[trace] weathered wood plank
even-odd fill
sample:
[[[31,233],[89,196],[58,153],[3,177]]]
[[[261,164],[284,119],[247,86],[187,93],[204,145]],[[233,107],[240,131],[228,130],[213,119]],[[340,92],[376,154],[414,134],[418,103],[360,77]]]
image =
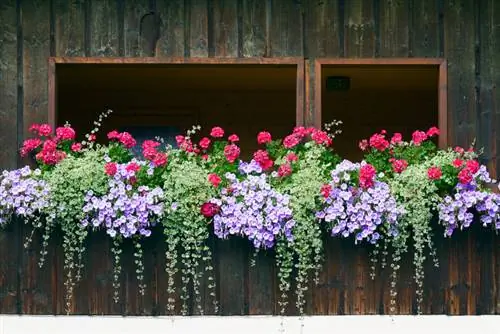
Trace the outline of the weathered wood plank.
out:
[[[32,123],[47,122],[48,110],[48,64],[47,60],[50,55],[50,3],[41,0],[37,1],[23,2],[21,7],[22,15],[23,53],[24,121],[24,133],[27,134],[27,129]],[[34,252],[23,253],[23,275],[21,283],[21,288],[23,292],[23,312],[34,314],[42,314],[51,313],[53,308],[52,301],[50,297],[54,282],[51,282],[50,268],[52,264],[48,260],[43,269],[38,269],[37,263],[39,255],[37,251],[39,243],[35,242],[33,246]],[[29,229],[25,229],[25,237],[30,233]]]
[[[410,37],[412,48],[410,51],[412,56],[417,57],[439,57],[439,47],[440,43],[439,39],[438,2],[433,0],[420,0],[416,1],[412,1],[413,8],[410,8],[411,21],[413,26],[409,28]]]
[[[464,146],[471,144],[474,136],[476,125],[474,83],[475,85],[475,72],[474,35],[473,1],[469,0],[463,0],[461,1],[446,1],[444,10],[446,14],[444,22],[445,34],[445,56],[448,61],[448,108],[450,115],[453,144]]]
[[[119,53],[118,10],[116,0],[103,0],[101,1],[92,1],[90,7],[90,56],[108,57],[117,56]]]
[[[0,7],[0,148],[0,170],[15,168],[17,157],[17,136],[16,132],[17,122],[17,68],[16,64],[17,50],[16,1],[11,0],[7,1],[3,1]]]
[[[146,54],[147,50],[144,50],[144,41],[141,35],[141,22],[144,17],[150,13],[149,4],[148,0],[125,1],[124,37],[125,41],[125,57],[139,57],[150,56]]]
[[[340,39],[339,32],[345,28],[339,25],[339,16],[345,13],[339,13],[339,0],[325,0],[323,1],[311,1],[307,2],[307,13],[308,13],[306,25],[306,44],[307,56],[312,57],[339,57],[341,53]]]
[[[185,6],[189,6],[189,44],[189,56],[194,57],[207,57],[209,54],[209,37],[208,14],[208,7],[207,0],[190,0]]]
[[[344,282],[345,268],[343,259],[344,255],[342,246],[340,240],[335,240],[330,238],[327,243],[326,251],[327,253],[325,267],[325,272],[327,275],[325,282],[327,285],[327,290],[322,292],[326,296],[328,315],[340,315],[345,313],[343,297],[343,292],[345,288]]]
[[[18,309],[21,304],[23,296],[19,295],[19,281],[18,272],[19,268],[18,249],[23,246],[19,244],[19,223],[14,222],[4,229],[0,231],[0,312],[3,314],[13,314],[18,313]]]
[[[160,33],[156,51],[156,56],[164,56],[181,57],[185,55],[186,50],[189,50],[189,45],[186,45],[186,38],[185,31],[186,27],[190,21],[185,15],[189,10],[185,8],[185,0],[157,0],[157,9],[161,19]]]
[[[500,130],[500,110],[496,107],[500,102],[500,92],[496,89],[500,84],[500,59],[496,56],[500,50],[500,32],[498,32],[497,27],[500,23],[500,9],[493,0],[482,0],[479,5],[479,9],[478,13],[480,46],[479,53],[480,88],[479,93],[478,127],[477,131],[478,147],[484,148],[484,153],[480,158],[482,163],[488,165],[490,172],[498,178],[499,162],[500,156],[497,151],[499,142],[498,134]]]
[[[346,1],[344,5],[344,20],[345,24],[344,29],[345,56],[353,58],[362,57],[373,57],[375,54],[375,44],[376,40],[375,31],[375,20],[373,2],[369,0],[361,0],[359,1]]]
[[[266,30],[266,2],[259,0],[243,0],[243,21],[242,32],[243,36],[242,57],[262,57],[266,55],[268,51],[266,48],[268,36]]]
[[[83,0],[70,1],[64,0],[56,0],[54,8],[55,12],[55,30],[56,52],[56,56],[84,56],[85,48],[85,1]]]
[[[214,17],[213,21],[215,54],[216,57],[237,57],[239,45],[238,42],[238,1],[234,0],[213,0],[213,13]]]
[[[244,264],[248,261],[248,247],[246,241],[237,238],[233,238],[225,241],[217,242],[218,261],[219,279],[218,283],[219,287],[220,314],[225,315],[241,315],[246,313],[245,306],[245,283],[246,278],[245,269],[248,266]]]
[[[254,260],[252,252],[250,250],[250,261],[255,260],[255,266],[249,266],[248,281],[249,314],[254,315],[273,314],[274,310],[275,298],[274,284],[276,272],[275,271],[275,260],[271,253],[260,251]]]
[[[300,2],[284,0],[272,0],[270,16],[271,20],[270,30],[271,46],[271,55],[275,57],[294,56],[299,56],[303,55],[304,47],[303,42],[304,14],[304,4]]]
[[[385,57],[404,57],[408,56],[409,46],[409,27],[408,23],[409,21],[408,0],[396,0],[392,1],[381,1],[380,4],[380,56]]]

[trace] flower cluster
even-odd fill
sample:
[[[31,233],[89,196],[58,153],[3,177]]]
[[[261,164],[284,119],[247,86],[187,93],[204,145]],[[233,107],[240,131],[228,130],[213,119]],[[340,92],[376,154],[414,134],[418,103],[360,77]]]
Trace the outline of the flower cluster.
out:
[[[160,152],[156,149],[160,146],[160,143],[156,141],[151,140],[147,140],[143,142],[142,147],[142,152],[145,159],[152,162],[155,167],[161,167],[167,164],[167,154],[164,152]]]
[[[365,240],[375,244],[381,237],[381,233],[392,235],[397,234],[397,223],[403,212],[392,195],[388,184],[374,180],[369,186],[357,187],[354,175],[364,167],[370,165],[354,163],[344,160],[331,172],[332,180],[328,185],[323,186],[321,192],[324,198],[324,208],[316,213],[316,217],[329,224],[332,236],[342,235],[344,237],[355,235],[356,242]]]
[[[500,230],[500,195],[482,190],[481,187],[485,184],[493,182],[488,173],[486,166],[480,164],[475,160],[470,160],[464,161],[457,158],[452,163],[454,167],[460,170],[458,173],[458,182],[453,193],[444,197],[443,201],[438,206],[439,217],[440,221],[445,227],[445,236],[451,236],[456,228],[464,229],[469,227],[474,221],[475,214],[484,227],[491,226],[496,230]]]
[[[215,234],[220,238],[226,238],[230,235],[239,235],[247,237],[253,244],[255,248],[272,248],[275,244],[277,239],[283,236],[290,241],[293,239],[292,230],[295,224],[289,204],[289,197],[279,193],[270,186],[267,174],[259,174],[260,166],[254,160],[249,164],[242,163],[239,170],[244,174],[244,178],[241,182],[235,174],[228,173],[224,176],[229,182],[229,188],[221,191],[221,198],[212,199],[210,203],[215,204],[220,208],[213,218]],[[255,171],[257,175],[250,174]]]
[[[40,169],[32,170],[27,166],[20,169],[9,171],[4,171],[0,176],[0,225],[6,222],[13,214],[25,218],[31,218],[36,214],[40,214],[49,205],[50,195],[49,188],[44,180],[38,178],[41,174]]]
[[[456,228],[462,229],[468,228],[474,220],[474,212],[476,212],[480,221],[485,227],[492,225],[496,230],[500,230],[500,195],[476,190],[472,187],[471,189],[465,189],[459,190],[452,196],[446,196],[441,204],[438,206],[440,222],[445,226],[445,236],[451,236]]]
[[[150,228],[155,225],[158,220],[161,219],[164,213],[163,196],[163,190],[159,187],[152,189],[146,186],[139,186],[136,188],[131,184],[136,176],[138,163],[132,162],[128,164],[116,164],[112,165],[117,169],[112,173],[107,173],[113,175],[109,182],[109,192],[103,196],[97,196],[90,190],[86,195],[83,211],[86,215],[80,223],[84,226],[103,227],[111,237],[121,236],[128,238],[138,234],[142,236],[149,236],[151,232]]]
[[[108,139],[111,141],[117,142],[121,144],[126,148],[129,149],[133,148],[137,144],[135,139],[134,139],[130,133],[126,132],[121,132],[121,133],[115,130],[113,130],[107,134]]]
[[[54,136],[52,127],[48,124],[33,124],[29,129],[30,132],[37,136],[37,138],[30,138],[25,140],[20,151],[21,156],[26,156],[32,152],[35,152],[35,158],[39,163],[51,166],[55,165],[64,159],[68,153],[75,152],[80,152],[83,144],[75,142],[76,134],[75,130],[68,124],[64,126],[56,128]]]

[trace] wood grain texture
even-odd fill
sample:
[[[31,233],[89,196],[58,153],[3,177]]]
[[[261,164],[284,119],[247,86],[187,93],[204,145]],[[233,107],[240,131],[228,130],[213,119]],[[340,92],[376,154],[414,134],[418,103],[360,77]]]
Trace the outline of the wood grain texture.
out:
[[[90,56],[95,57],[103,56],[108,57],[117,56],[119,52],[118,11],[117,0],[100,0],[98,1],[91,1],[90,6],[89,25],[90,23]]]
[[[17,154],[17,136],[16,131],[17,123],[17,119],[16,115],[17,111],[17,49],[16,0],[3,1],[0,7],[0,149],[0,170],[14,168],[16,164]]]
[[[472,0],[462,0],[460,1],[445,1],[445,18],[444,22],[445,34],[445,56],[448,61],[448,100],[450,125],[453,133],[452,145],[454,144],[466,147],[471,144],[474,138],[476,125],[475,104],[475,96],[474,85],[475,81],[474,26],[474,20],[473,16],[474,10]]]
[[[271,55],[274,57],[295,56],[299,56],[303,55],[304,47],[303,43],[304,23],[304,17],[305,3],[285,0],[272,0],[271,4],[268,8],[271,21],[270,28],[270,39]]]
[[[26,138],[28,133],[27,128],[33,123],[47,122],[48,112],[48,58],[50,54],[50,2],[40,0],[38,1],[23,2],[21,7],[22,13],[23,49],[23,76],[24,98],[23,104],[24,118],[24,133]],[[23,312],[34,314],[41,314],[50,313],[54,307],[51,297],[51,291],[54,286],[50,275],[52,263],[48,261],[42,269],[38,268],[37,259],[40,242],[38,238],[32,246],[33,252],[23,252],[23,277],[21,283],[21,288],[23,292]],[[29,235],[31,229],[24,229],[24,238]]]
[[[440,26],[438,20],[438,2],[433,0],[420,0],[416,1],[412,0],[413,8],[410,8],[409,15],[413,26],[408,28],[411,47],[411,55],[415,57],[440,57],[440,52],[439,47],[440,43],[439,39],[441,35],[439,32]]]
[[[375,45],[376,41],[375,28],[375,19],[373,1],[367,0],[362,0],[358,1],[345,1],[344,14],[344,29],[345,56],[351,58],[374,57],[375,53]]]
[[[500,59],[496,56],[500,50],[500,33],[497,28],[500,23],[500,9],[494,1],[482,0],[479,6],[479,36],[480,40],[479,59],[480,80],[478,120],[478,125],[476,129],[478,138],[478,147],[484,147],[484,153],[480,160],[489,167],[490,172],[498,178],[499,163],[500,155],[497,151],[499,146],[499,134],[500,111],[497,106],[500,104],[500,94],[497,88],[500,84]]]
[[[189,0],[188,4],[189,8],[188,20],[187,22],[189,25],[188,29],[189,43],[185,46],[189,48],[189,57],[207,57],[209,54],[209,33],[208,14],[209,14],[207,1],[211,0]]]
[[[240,315],[248,313],[245,303],[245,288],[247,277],[246,270],[248,262],[248,247],[246,241],[236,238],[223,242],[217,242],[218,269],[220,270],[218,285],[219,291],[220,313],[223,315]]]
[[[261,0],[243,0],[242,17],[243,17],[242,24],[242,54],[243,57],[262,57],[267,55],[269,51],[267,48],[269,36],[267,33],[266,24],[266,2]]]
[[[186,34],[186,30],[189,26],[189,18],[185,15],[190,12],[185,6],[185,0],[157,0],[157,9],[161,19],[160,33],[156,51],[157,56],[181,57],[184,56],[186,51],[189,51],[189,45],[186,45],[186,38],[190,37]]]
[[[124,30],[125,52],[125,57],[139,57],[148,56],[144,38],[141,32],[141,21],[148,15],[150,15],[149,0],[135,0],[133,1],[125,1],[124,18]]]
[[[239,48],[238,37],[239,24],[238,19],[238,1],[234,0],[213,0],[213,21],[214,39],[215,57],[237,57]]]
[[[306,55],[309,57],[339,57],[341,53],[340,36],[340,31],[344,29],[340,24],[339,16],[345,13],[339,13],[339,0],[325,0],[323,1],[310,1],[306,2],[306,11],[307,15],[306,26]]]
[[[409,15],[408,4],[409,0],[393,0],[389,1],[380,1],[380,17],[378,18],[380,23],[380,57],[406,57],[409,53]]]
[[[18,305],[21,305],[22,299],[23,296],[19,295],[19,291],[18,286],[20,282],[18,277],[19,261],[17,250],[23,245],[19,244],[19,239],[11,236],[18,234],[19,226],[10,225],[5,229],[0,232],[0,313],[5,314],[14,314],[18,312]]]
[[[85,54],[85,11],[85,1],[83,0],[70,1],[64,0],[55,0],[54,6],[55,16],[55,29],[56,51],[56,56],[84,56]]]

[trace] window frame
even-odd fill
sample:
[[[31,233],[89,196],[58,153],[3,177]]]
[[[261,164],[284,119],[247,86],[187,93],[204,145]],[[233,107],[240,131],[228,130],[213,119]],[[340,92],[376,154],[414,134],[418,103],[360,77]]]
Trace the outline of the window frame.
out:
[[[310,123],[319,128],[322,124],[322,84],[323,80],[322,75],[322,70],[323,66],[328,67],[338,65],[338,66],[349,65],[377,66],[386,65],[408,65],[437,66],[439,79],[438,84],[438,124],[441,134],[439,135],[438,144],[440,148],[446,148],[451,139],[451,134],[448,125],[450,120],[450,116],[447,105],[447,61],[442,58],[372,58],[368,59],[340,58],[317,58],[314,64],[315,69],[314,78],[314,99],[311,101],[313,104]],[[309,71],[306,71],[306,76],[310,75]],[[306,82],[310,82],[309,76]]]

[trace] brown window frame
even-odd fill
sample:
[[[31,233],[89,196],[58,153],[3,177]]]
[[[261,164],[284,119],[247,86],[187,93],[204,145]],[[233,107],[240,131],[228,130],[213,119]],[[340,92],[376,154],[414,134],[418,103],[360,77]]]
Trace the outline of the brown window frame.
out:
[[[294,65],[297,67],[296,88],[296,125],[304,125],[305,110],[304,109],[305,101],[304,97],[305,91],[304,85],[305,77],[304,69],[305,59],[298,57],[262,58],[184,58],[180,57],[164,58],[143,57],[135,58],[113,57],[49,57],[48,62],[48,123],[55,127],[57,120],[57,64],[133,64],[137,65],[160,64],[187,64],[210,65]]]
[[[441,132],[438,142],[439,148],[446,148],[448,143],[450,142],[451,134],[448,127],[448,123],[450,119],[447,104],[447,60],[440,58],[388,58],[366,59],[345,59],[319,58],[315,60],[315,71],[314,84],[315,88],[314,95],[314,107],[312,110],[312,122],[315,127],[321,127],[322,99],[321,91],[322,83],[322,68],[325,64],[326,66],[337,65],[371,65],[375,66],[384,65],[419,65],[426,66],[433,65],[438,66],[439,75],[438,90],[438,126]],[[307,70],[306,75],[309,76],[309,72]]]

